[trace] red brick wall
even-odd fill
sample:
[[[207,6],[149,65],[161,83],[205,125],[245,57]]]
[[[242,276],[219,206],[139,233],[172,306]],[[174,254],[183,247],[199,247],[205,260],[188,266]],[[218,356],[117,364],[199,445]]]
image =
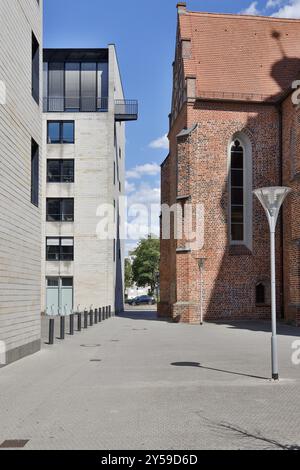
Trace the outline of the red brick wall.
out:
[[[165,241],[162,245],[162,279],[161,294],[165,304],[159,314],[169,313],[175,320],[195,323],[199,323],[200,285],[200,277],[197,258],[202,257],[207,258],[204,276],[205,292],[205,320],[225,320],[267,318],[270,314],[270,305],[256,306],[255,295],[256,284],[261,281],[265,282],[269,291],[270,268],[269,255],[269,231],[265,214],[258,201],[253,201],[253,247],[252,251],[242,247],[230,247],[228,237],[228,146],[231,138],[237,132],[245,132],[252,143],[253,165],[253,189],[264,186],[280,184],[279,119],[277,110],[274,106],[232,103],[202,103],[195,105],[190,103],[187,107],[186,127],[198,126],[188,138],[182,138],[177,141],[176,136],[184,126],[185,119],[178,119],[170,134],[171,148],[168,170],[162,172],[162,188],[167,184],[170,188],[170,202],[174,203],[177,195],[190,195],[192,204],[203,203],[205,210],[205,242],[203,250],[176,254],[176,247],[182,247],[184,242]],[[280,311],[282,285],[281,268],[280,228],[278,223],[277,242],[277,261],[278,307]],[[178,187],[176,181],[177,161],[178,159]],[[171,278],[171,285],[166,281]]]
[[[291,187],[293,191],[286,201],[283,208],[284,226],[284,294],[285,318],[300,326],[300,226],[299,222],[300,204],[300,147],[299,143],[300,125],[300,107],[292,104],[291,97],[288,97],[284,103],[282,108],[283,114],[283,185]]]
[[[160,303],[158,307],[158,315],[164,317],[173,317],[173,306],[176,302],[177,295],[176,260],[176,242],[173,238],[170,240],[161,240],[160,280]],[[177,153],[177,134],[186,126],[187,118],[186,108],[185,105],[176,118],[169,134],[170,146],[170,154],[168,158],[162,166],[161,174],[162,204],[168,204],[170,207],[176,203],[177,194],[176,177]]]

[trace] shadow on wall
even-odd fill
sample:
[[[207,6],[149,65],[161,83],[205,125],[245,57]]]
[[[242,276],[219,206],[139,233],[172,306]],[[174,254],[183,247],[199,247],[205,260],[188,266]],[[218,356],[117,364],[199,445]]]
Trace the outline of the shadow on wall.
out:
[[[115,291],[115,306],[116,314],[119,314],[124,311],[124,299],[123,294],[124,292],[123,275],[121,249],[120,232],[120,228],[118,223],[116,244],[115,245],[115,254],[114,252],[116,263],[116,270],[115,274],[116,278]]]

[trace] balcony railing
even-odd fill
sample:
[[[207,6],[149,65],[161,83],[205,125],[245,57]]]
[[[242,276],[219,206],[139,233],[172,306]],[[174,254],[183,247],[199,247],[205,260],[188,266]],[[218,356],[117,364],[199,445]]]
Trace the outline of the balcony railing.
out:
[[[138,118],[138,101],[136,100],[115,100],[115,117],[116,121],[124,121],[137,120]]]
[[[43,103],[43,108],[44,112],[52,113],[69,112],[107,112],[108,110],[109,99],[107,98],[83,97],[85,96],[77,97],[68,97],[64,96],[62,97],[45,97]],[[115,100],[115,121],[129,121],[138,119],[138,100]]]
[[[84,97],[85,96],[77,97],[65,97],[48,97],[44,98],[44,104],[43,106],[44,112],[104,112],[108,112],[108,98]]]

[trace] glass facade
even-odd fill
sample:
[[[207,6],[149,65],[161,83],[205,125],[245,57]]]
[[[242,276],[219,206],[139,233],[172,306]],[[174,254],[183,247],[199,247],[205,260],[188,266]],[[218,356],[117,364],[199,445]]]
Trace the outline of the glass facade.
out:
[[[108,105],[108,62],[93,62],[83,61],[81,62],[44,62],[44,111],[49,112],[86,112],[107,111]]]

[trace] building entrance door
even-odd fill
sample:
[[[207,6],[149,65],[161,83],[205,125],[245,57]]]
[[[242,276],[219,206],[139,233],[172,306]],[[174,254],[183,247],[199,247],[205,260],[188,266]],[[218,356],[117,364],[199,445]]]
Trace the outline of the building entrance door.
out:
[[[70,315],[73,310],[73,278],[56,278],[52,277],[47,279],[47,288],[46,311],[47,315]]]

